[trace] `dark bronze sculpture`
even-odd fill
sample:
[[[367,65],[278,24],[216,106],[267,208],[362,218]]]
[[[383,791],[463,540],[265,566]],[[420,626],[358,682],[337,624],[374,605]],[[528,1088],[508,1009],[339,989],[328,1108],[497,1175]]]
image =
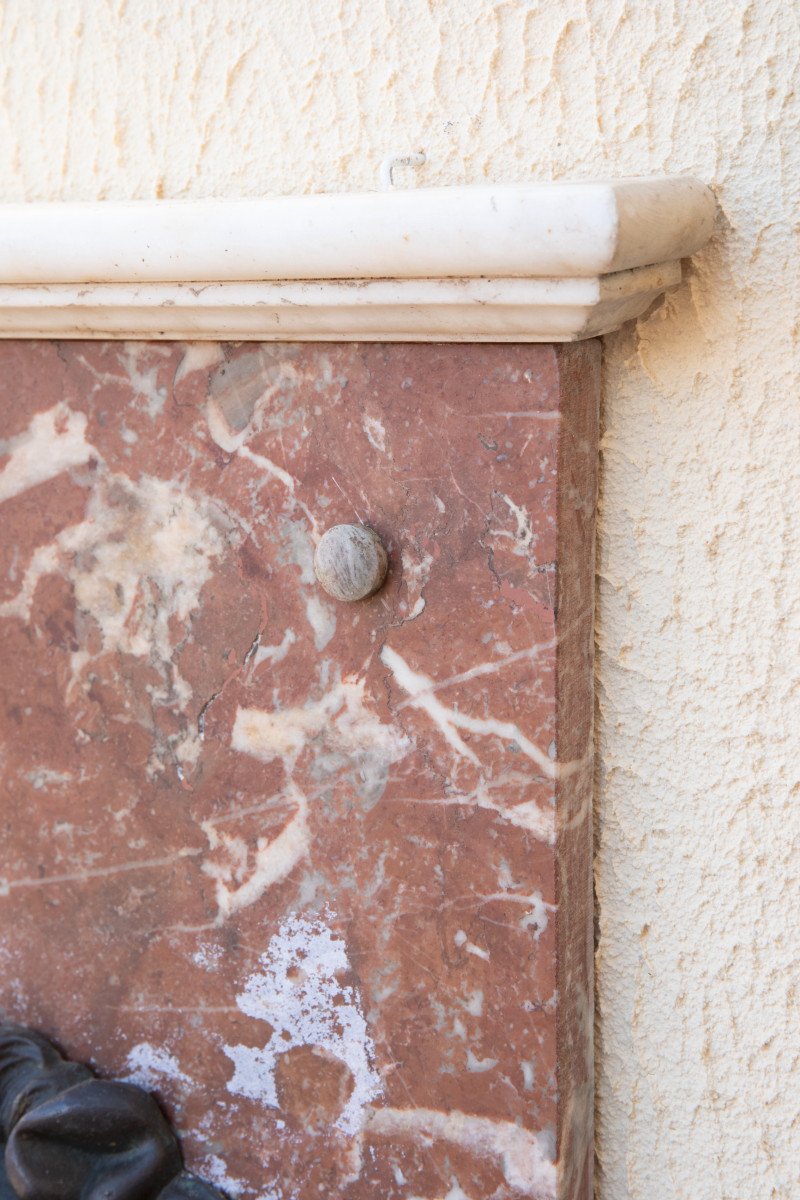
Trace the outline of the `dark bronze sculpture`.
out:
[[[0,1200],[224,1200],[221,1192],[183,1169],[179,1143],[153,1097],[135,1085],[98,1079],[84,1065],[68,1062],[50,1042],[35,1032],[19,1026],[0,1024],[0,1195]]]

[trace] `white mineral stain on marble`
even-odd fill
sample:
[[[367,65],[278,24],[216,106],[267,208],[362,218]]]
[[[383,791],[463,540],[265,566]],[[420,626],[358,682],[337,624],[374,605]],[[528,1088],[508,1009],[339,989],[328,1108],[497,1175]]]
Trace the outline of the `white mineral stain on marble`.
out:
[[[488,1057],[481,1059],[476,1056],[472,1051],[468,1049],[466,1057],[466,1065],[468,1073],[481,1074],[490,1071],[498,1065],[498,1059]]]
[[[456,754],[477,766],[481,765],[478,757],[459,735],[459,729],[480,735],[515,743],[522,752],[537,765],[540,773],[552,778],[570,773],[581,764],[556,763],[524,735],[516,724],[491,718],[476,718],[447,707],[433,695],[437,685],[430,677],[414,669],[391,647],[386,644],[381,651],[381,661],[391,670],[396,682],[410,698],[399,706],[409,705],[426,713]]]
[[[523,1079],[523,1086],[526,1091],[533,1090],[535,1079],[536,1060],[524,1060],[520,1063]]]
[[[210,435],[213,441],[222,449],[231,454],[237,453],[240,448],[244,443],[248,435],[247,427],[237,432],[231,429],[218,405],[212,401],[209,405],[207,411],[207,422]]]
[[[58,771],[45,767],[39,767],[24,773],[23,778],[30,782],[34,790],[39,791],[60,790],[66,785],[72,783],[75,778],[71,773]]]
[[[468,953],[485,961],[489,961],[490,957],[489,953],[469,940],[467,933],[463,930],[457,930],[453,938],[454,943],[458,948],[462,948]]]
[[[176,1057],[163,1048],[157,1047],[147,1042],[143,1042],[134,1046],[128,1054],[126,1060],[127,1072],[125,1080],[149,1090],[158,1089],[164,1078],[192,1087],[192,1080],[182,1071]]]
[[[190,955],[192,962],[208,971],[213,972],[217,970],[224,955],[224,950],[219,944],[202,944]]]
[[[482,989],[475,989],[467,995],[465,999],[459,1001],[459,1003],[469,1015],[478,1018],[482,1016],[484,1004],[484,993]]]
[[[299,755],[308,744],[321,737],[328,747],[346,755],[369,755],[381,767],[387,766],[406,756],[411,746],[411,740],[393,726],[382,723],[365,701],[365,680],[347,676],[335,684],[318,700],[301,707],[267,710],[239,707],[232,731],[232,747],[268,763],[282,757],[290,775]]]
[[[104,651],[115,651],[167,665],[173,649],[169,626],[171,618],[184,623],[198,606],[201,589],[211,576],[212,562],[223,553],[223,538],[210,517],[208,501],[196,498],[171,482],[146,476],[135,482],[117,474],[101,480],[90,496],[85,520],[64,530],[55,540],[35,551],[17,596],[0,606],[0,616],[28,620],[35,588],[45,575],[57,571],[72,583],[78,608],[94,619],[102,635]]]
[[[386,431],[381,421],[377,418],[364,415],[362,420],[362,424],[364,431],[371,446],[380,453],[385,453],[386,449]]]
[[[87,419],[84,413],[71,411],[62,401],[49,410],[35,414],[26,430],[10,439],[0,442],[0,457],[8,455],[8,460],[0,472],[0,503],[55,477],[64,471],[85,464],[98,454],[85,437]]]
[[[16,595],[0,605],[0,617],[29,621],[35,591],[42,578],[56,573],[71,583],[76,605],[78,630],[84,645],[72,654],[69,691],[80,684],[95,655],[86,646],[93,625],[100,632],[102,653],[126,654],[147,661],[158,673],[161,681],[144,689],[154,708],[167,703],[184,711],[191,697],[173,662],[176,622],[184,629],[199,606],[202,588],[211,577],[214,563],[225,551],[221,514],[208,498],[194,495],[172,482],[146,475],[135,481],[118,474],[102,475],[96,480],[87,504],[84,520],[61,531],[53,541],[34,550]],[[170,753],[181,769],[197,762],[201,742],[194,731],[170,738]],[[155,757],[151,770],[162,769]]]
[[[277,836],[259,838],[253,861],[244,839],[220,831],[213,820],[202,824],[212,851],[222,850],[226,856],[222,863],[206,862],[203,869],[216,879],[217,921],[222,922],[233,913],[256,902],[268,888],[286,878],[309,851],[308,799],[292,780],[296,761],[307,747],[312,747],[322,770],[336,770],[343,761],[359,773],[359,791],[368,799],[382,790],[389,767],[409,752],[411,740],[391,726],[383,724],[365,703],[365,680],[346,678],[329,688],[321,699],[300,707],[271,710],[238,707],[231,735],[231,748],[268,763],[280,758],[287,778],[283,797],[294,805],[294,814]]]
[[[556,906],[545,901],[539,890],[528,893],[515,890],[516,885],[505,862],[498,871],[498,883],[502,890],[496,892],[481,894],[477,899],[478,903],[483,904],[495,902],[512,903],[523,906],[527,911],[520,919],[519,924],[522,929],[533,929],[533,940],[538,942],[542,934],[548,927],[550,914],[556,912]]]
[[[199,1171],[200,1177],[222,1189],[236,1200],[250,1190],[249,1186],[242,1180],[234,1177],[229,1174],[226,1162],[218,1155],[211,1153],[203,1158]]]
[[[306,597],[305,608],[306,616],[313,633],[315,648],[318,652],[323,650],[335,634],[337,621],[335,610],[317,594],[312,592]]]
[[[521,556],[527,556],[536,539],[529,512],[524,506],[516,504],[508,495],[500,493],[500,497],[508,507],[516,522],[516,528],[514,532],[499,530],[493,530],[493,536],[500,538],[511,538],[514,543],[514,553]]]
[[[116,385],[122,385],[129,389],[133,387],[135,393],[132,405],[142,408],[140,401],[144,401],[144,409],[152,421],[162,414],[167,395],[167,388],[158,382],[159,366],[171,357],[172,351],[167,347],[151,343],[144,347],[138,342],[121,342],[118,350],[122,371],[105,371],[91,363],[82,355],[76,355],[75,359],[95,378],[95,385],[88,391],[92,397],[100,388]]]
[[[252,866],[248,846],[244,839],[219,830],[212,821],[201,822],[201,827],[206,835],[211,850],[224,849],[227,853],[227,861],[222,863],[206,861],[202,870],[216,880],[217,923],[221,924],[234,913],[256,902],[268,888],[286,878],[308,852],[310,839],[307,821],[308,805],[306,798],[291,782],[286,794],[295,804],[295,813],[277,836],[271,839],[264,837],[258,837]]]
[[[224,351],[221,343],[209,342],[192,342],[185,346],[184,353],[175,375],[174,384],[177,385],[193,373],[200,371],[207,372],[223,362],[225,357]]]
[[[410,608],[404,620],[412,621],[424,611],[426,603],[422,593],[429,580],[430,570],[434,560],[432,555],[424,553],[418,558],[413,557],[410,548],[404,547],[401,554],[402,562],[402,577],[406,592],[403,603]]]
[[[293,1048],[312,1046],[325,1050],[348,1066],[353,1080],[353,1092],[332,1125],[346,1135],[357,1136],[363,1128],[367,1106],[381,1094],[381,1080],[373,1066],[374,1048],[355,988],[341,983],[339,977],[350,969],[345,943],[321,918],[313,919],[298,915],[287,918],[273,938],[235,1002],[244,1015],[267,1022],[274,1030],[262,1049],[243,1045],[227,1045],[223,1048],[234,1065],[234,1074],[227,1086],[230,1092],[258,1100],[271,1107],[279,1107],[274,1075],[279,1055]]]
[[[181,780],[185,777],[185,771],[194,767],[199,760],[204,739],[204,733],[200,733],[197,729],[189,729],[184,736],[171,739],[172,751],[178,765],[178,775]],[[172,693],[178,701],[181,708],[185,709],[190,697],[189,690],[182,679],[174,671],[172,685]],[[157,703],[163,693],[159,693],[153,697]]]
[[[530,912],[520,920],[520,926],[525,929],[533,927],[533,939],[538,942],[542,934],[546,929],[549,923],[549,915],[557,911],[557,906],[544,901],[540,892],[534,892],[527,896],[504,896],[505,899],[512,899],[530,906]]]
[[[134,386],[138,398],[144,400],[146,412],[151,420],[155,420],[162,415],[167,396],[167,387],[158,383],[159,359],[163,362],[171,357],[170,347],[158,347],[148,344],[147,355],[143,355],[141,343],[124,343],[121,356],[124,367],[124,380]],[[155,362],[146,362],[152,358]]]
[[[279,557],[281,561],[293,564],[298,568],[298,582],[306,587],[316,588],[317,584],[313,565],[315,545],[314,525],[303,509],[304,520],[292,515],[286,515],[280,520]]]
[[[252,452],[246,445],[238,446],[238,455],[254,464],[259,470],[280,481],[289,492],[294,493],[296,482],[293,476],[288,472],[263,455]]]
[[[370,1110],[366,1125],[367,1132],[387,1137],[405,1136],[448,1141],[469,1153],[495,1160],[510,1187],[535,1200],[556,1200],[556,1167],[552,1155],[552,1139],[548,1133],[534,1133],[506,1121],[471,1115],[455,1110],[447,1112],[424,1108],[383,1108]]]
[[[516,826],[526,829],[538,838],[551,844],[555,844],[556,836],[554,810],[545,810],[534,800],[525,801],[503,808],[495,802],[480,799],[476,802],[481,806],[494,809],[503,819]]]

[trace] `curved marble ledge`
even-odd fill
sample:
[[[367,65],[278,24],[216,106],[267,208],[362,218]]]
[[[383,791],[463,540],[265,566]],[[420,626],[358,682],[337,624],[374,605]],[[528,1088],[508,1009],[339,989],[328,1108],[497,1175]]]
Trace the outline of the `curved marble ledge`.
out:
[[[172,201],[125,203],[6,205],[0,211],[0,336],[88,338],[449,341],[570,341],[608,332],[645,311],[659,295],[680,282],[680,259],[697,251],[711,235],[715,213],[714,195],[694,178],[668,177],[616,181],[449,188],[236,201]]]

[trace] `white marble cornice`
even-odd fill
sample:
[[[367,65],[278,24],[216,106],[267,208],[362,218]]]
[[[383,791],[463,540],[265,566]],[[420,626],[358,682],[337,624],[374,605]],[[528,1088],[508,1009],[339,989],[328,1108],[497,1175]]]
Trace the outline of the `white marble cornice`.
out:
[[[698,250],[711,235],[716,207],[711,191],[692,177],[665,177],[596,182],[461,187],[252,200],[10,205],[0,206],[0,337],[298,340],[483,341],[569,341],[605,333],[645,311],[658,296],[681,281],[680,260]]]

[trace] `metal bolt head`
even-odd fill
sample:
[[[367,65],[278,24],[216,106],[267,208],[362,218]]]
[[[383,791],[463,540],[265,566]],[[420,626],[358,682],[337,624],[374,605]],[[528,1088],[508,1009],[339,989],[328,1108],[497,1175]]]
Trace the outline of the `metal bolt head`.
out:
[[[319,541],[314,558],[314,568],[317,579],[327,593],[338,600],[353,602],[370,596],[380,588],[385,578],[388,566],[387,554],[379,537],[373,530],[361,525],[337,525],[326,531]]]

